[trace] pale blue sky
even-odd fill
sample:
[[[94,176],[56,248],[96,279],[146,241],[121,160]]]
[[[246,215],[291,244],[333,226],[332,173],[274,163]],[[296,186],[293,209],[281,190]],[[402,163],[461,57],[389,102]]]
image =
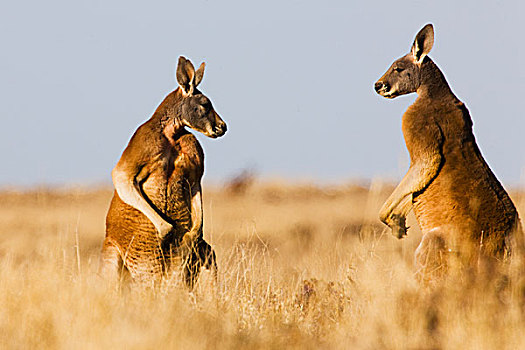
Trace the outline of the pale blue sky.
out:
[[[394,60],[407,52],[417,31],[428,22],[433,23],[436,31],[434,48],[430,55],[442,69],[457,96],[467,104],[474,121],[474,131],[483,154],[499,178],[507,185],[518,184],[525,166],[524,69],[524,8],[521,0],[499,1],[256,1],[31,1],[3,1],[0,7],[0,88],[1,148],[0,186],[110,182],[110,172],[135,129],[150,116],[162,99],[176,87],[174,72],[178,56],[185,55],[197,65],[204,60],[208,66],[200,89],[210,97],[219,113],[229,126],[229,131],[223,138],[212,140],[200,136],[206,155],[206,180],[220,181],[244,167],[253,167],[263,176],[339,181],[377,177],[400,178],[407,169],[408,159],[400,128],[401,115],[416,95],[387,101],[374,93],[373,84]]]

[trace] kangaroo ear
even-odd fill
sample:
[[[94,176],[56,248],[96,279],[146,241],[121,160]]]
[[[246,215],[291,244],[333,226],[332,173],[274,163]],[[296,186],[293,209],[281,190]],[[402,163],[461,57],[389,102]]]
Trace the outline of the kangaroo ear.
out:
[[[195,74],[195,70],[193,64],[189,60],[182,56],[180,56],[179,59],[176,73],[176,77],[179,84],[186,94],[192,94],[194,87],[193,83]]]
[[[197,87],[201,82],[202,81],[205,68],[205,64],[203,61],[195,73],[194,87]]]
[[[415,39],[411,50],[414,60],[417,64],[421,64],[426,55],[430,52],[433,46],[434,42],[434,32],[432,24],[427,24],[420,30]]]

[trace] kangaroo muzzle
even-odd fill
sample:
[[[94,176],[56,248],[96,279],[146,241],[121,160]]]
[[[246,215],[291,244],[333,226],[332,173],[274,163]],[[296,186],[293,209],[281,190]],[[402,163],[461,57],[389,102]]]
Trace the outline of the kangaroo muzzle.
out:
[[[378,94],[383,95],[389,92],[391,87],[390,86],[388,83],[380,81],[377,81],[374,86],[375,90]]]

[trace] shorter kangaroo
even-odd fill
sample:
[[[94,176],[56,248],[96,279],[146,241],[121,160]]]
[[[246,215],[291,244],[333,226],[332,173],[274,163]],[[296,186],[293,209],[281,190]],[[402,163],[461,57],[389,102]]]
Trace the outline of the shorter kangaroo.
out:
[[[103,274],[115,277],[125,268],[134,280],[149,281],[158,279],[176,261],[184,264],[184,282],[192,289],[202,266],[216,270],[215,252],[203,238],[203,216],[201,190],[201,180],[204,170],[204,154],[199,142],[185,127],[196,130],[211,138],[221,137],[226,131],[226,125],[215,111],[209,99],[196,88],[203,79],[205,63],[196,70],[190,61],[180,56],[175,76],[180,86],[165,98],[149,120],[140,126],[132,137],[112,173],[115,192],[106,219],[106,237],[103,245],[101,268]]]
[[[402,128],[411,163],[408,172],[380,210],[380,220],[390,227],[397,238],[402,238],[406,233],[405,218],[412,206],[423,234],[422,240],[416,252],[416,264],[422,277],[446,267],[446,255],[459,257],[460,265],[471,267],[475,261],[483,257],[494,257],[501,259],[510,253],[509,239],[513,232],[522,232],[516,209],[510,198],[485,161],[476,143],[472,130],[472,121],[465,105],[454,95],[440,70],[428,55],[434,44],[434,32],[432,24],[426,24],[417,35],[413,43],[411,52],[395,61],[382,77],[375,84],[375,89],[382,97],[391,98],[415,92],[419,96],[403,115]]]

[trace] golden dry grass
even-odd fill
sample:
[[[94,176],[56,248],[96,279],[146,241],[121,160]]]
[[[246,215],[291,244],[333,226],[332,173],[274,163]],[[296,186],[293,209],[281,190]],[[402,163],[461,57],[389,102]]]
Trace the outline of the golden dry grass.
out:
[[[525,349],[524,305],[518,282],[506,280],[498,274],[489,274],[470,282],[459,283],[450,281],[432,289],[420,288],[413,276],[412,256],[420,237],[418,229],[412,227],[407,238],[400,241],[389,235],[377,221],[378,209],[392,188],[377,182],[365,187],[356,186],[320,187],[265,182],[255,184],[234,193],[218,188],[204,189],[205,236],[216,250],[219,264],[219,281],[215,286],[209,273],[203,273],[195,291],[189,294],[178,282],[166,283],[153,290],[134,287],[108,289],[97,276],[99,250],[104,236],[104,218],[112,192],[108,189],[42,189],[22,192],[3,191],[0,196],[0,348],[127,349],[179,348],[184,349],[226,348],[441,349]],[[513,197],[521,212],[525,213],[525,197],[515,192]],[[408,225],[417,226],[412,217]]]

